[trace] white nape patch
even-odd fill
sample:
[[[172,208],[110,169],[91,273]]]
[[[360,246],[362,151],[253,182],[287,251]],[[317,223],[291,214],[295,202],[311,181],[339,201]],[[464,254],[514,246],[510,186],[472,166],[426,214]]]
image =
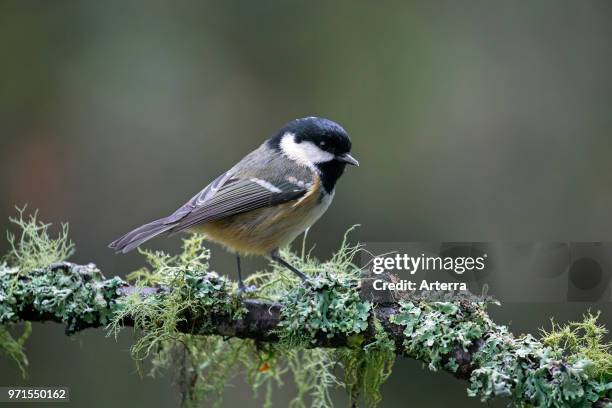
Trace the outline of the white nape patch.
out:
[[[269,182],[258,178],[251,178],[250,180],[258,184],[269,191],[275,193],[280,193],[283,191]]]
[[[330,161],[334,159],[334,155],[321,149],[310,141],[303,141],[300,143],[295,142],[295,134],[287,132],[283,136],[280,143],[280,149],[287,157],[302,165],[315,169],[315,164]]]

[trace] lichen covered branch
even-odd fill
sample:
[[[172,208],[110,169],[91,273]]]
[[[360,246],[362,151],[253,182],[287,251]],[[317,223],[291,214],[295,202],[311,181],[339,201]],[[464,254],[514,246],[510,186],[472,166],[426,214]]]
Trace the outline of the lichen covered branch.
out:
[[[342,327],[336,332],[330,332],[321,324],[313,325],[312,315],[302,315],[300,320],[293,319],[280,303],[250,299],[241,299],[233,294],[225,279],[210,272],[192,280],[191,294],[203,300],[203,308],[187,308],[177,318],[176,329],[181,333],[197,335],[217,335],[273,343],[281,341],[283,336],[304,336],[308,347],[351,347],[375,343],[382,330],[391,341],[397,353],[421,360],[434,370],[443,369],[471,382],[470,393],[485,400],[497,396],[509,396],[515,401],[542,406],[593,406],[611,387],[588,376],[590,362],[581,360],[570,363],[529,335],[517,339],[502,326],[494,325],[482,306],[465,301],[405,302],[375,306],[353,299],[363,308],[364,316],[353,315],[345,321],[358,322],[356,327]],[[125,305],[135,301],[151,304],[171,295],[172,289],[164,286],[133,286],[117,277],[106,280],[94,264],[80,265],[62,261],[16,277],[17,271],[4,264],[0,269],[0,323],[24,321],[52,321],[65,324],[67,335],[88,328],[108,327],[119,314],[123,326],[134,326],[141,317],[124,314]],[[312,287],[300,287],[295,300],[285,305],[285,309],[300,309],[299,300],[311,303],[314,294],[329,294],[341,287],[340,283],[330,284],[330,278],[315,280]],[[336,309],[341,313],[351,309],[344,303]],[[551,387],[548,394],[534,387]],[[572,405],[573,400],[586,402]]]
[[[360,270],[351,262],[359,248],[342,243],[340,250],[327,262],[321,263],[305,254],[298,256],[287,251],[283,254],[311,277],[308,284],[300,285],[291,274],[273,265],[269,272],[257,273],[249,279],[259,288],[251,297],[237,296],[235,283],[209,270],[210,252],[203,247],[199,235],[185,240],[183,252],[174,256],[159,252],[143,252],[151,268],[134,272],[126,281],[118,277],[106,279],[94,264],[79,265],[64,261],[72,247],[63,235],[55,240],[48,237],[45,225],[19,218],[23,233],[12,241],[12,251],[0,267],[0,347],[24,367],[28,364],[22,349],[28,332],[14,340],[8,328],[20,322],[51,321],[65,324],[67,335],[89,328],[103,328],[112,334],[129,325],[139,334],[131,352],[136,362],[151,361],[153,373],[177,360],[181,361],[179,376],[185,405],[196,405],[204,398],[220,403],[226,383],[238,372],[246,372],[254,391],[264,387],[268,403],[274,384],[280,384],[282,374],[292,371],[297,388],[293,407],[331,407],[330,387],[345,386],[351,399],[375,407],[381,400],[380,386],[387,378],[397,355],[417,359],[433,371],[444,370],[468,382],[468,395],[485,401],[505,396],[517,407],[607,407],[611,406],[612,378],[609,344],[604,342],[605,328],[597,325],[596,316],[588,315],[584,322],[566,327],[556,326],[540,340],[530,335],[515,337],[505,326],[494,323],[487,314],[487,301],[467,296],[410,299],[378,304],[360,294]],[[339,379],[336,366],[341,366],[345,378]],[[29,258],[28,252],[45,252]]]

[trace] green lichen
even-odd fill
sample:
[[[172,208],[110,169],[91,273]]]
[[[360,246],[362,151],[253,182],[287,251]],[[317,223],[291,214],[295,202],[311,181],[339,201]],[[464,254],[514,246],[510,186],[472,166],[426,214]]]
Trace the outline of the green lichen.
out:
[[[131,318],[135,323],[135,327],[147,334],[133,347],[137,351],[142,351],[141,346],[148,343],[148,339],[153,339],[177,333],[177,326],[191,316],[204,317],[213,314],[226,314],[234,318],[239,318],[242,311],[239,298],[233,293],[231,281],[209,270],[210,251],[202,245],[204,238],[200,235],[193,235],[183,241],[183,249],[180,254],[172,256],[161,251],[141,251],[151,269],[144,268],[128,276],[137,290],[120,301],[121,311],[115,315],[110,329],[118,331],[124,318]],[[144,296],[142,291],[153,286],[160,288],[157,292]],[[211,325],[212,321],[200,321],[199,325],[204,330]],[[149,356],[147,351],[143,357]]]
[[[63,263],[75,250],[67,235],[68,227],[64,223],[56,238],[49,236],[50,225],[37,220],[36,213],[25,217],[24,209],[18,209],[18,217],[9,219],[20,229],[19,234],[7,233],[10,249],[0,267],[0,324],[4,325],[16,322],[17,313],[24,304],[33,303],[33,314],[50,316],[69,323],[68,332],[74,327],[70,325],[78,323],[69,321],[76,315],[81,315],[85,321],[90,322],[96,313],[109,313],[107,300],[111,296],[105,296],[105,290],[113,291],[123,283],[118,279],[101,284],[102,276],[99,270],[92,264],[85,266],[74,266]],[[97,285],[105,285],[109,287],[101,287]]]
[[[9,235],[10,251],[0,264],[0,351],[14,359],[24,374],[27,362],[23,347],[32,327],[28,323],[20,335],[15,325],[19,316],[30,316],[29,320],[53,320],[65,323],[69,334],[89,326],[107,325],[110,334],[116,334],[126,321],[132,322],[137,337],[131,353],[141,368],[145,361],[151,364],[150,374],[156,375],[169,366],[174,366],[183,406],[200,406],[204,400],[213,406],[220,406],[225,389],[238,374],[244,374],[254,393],[264,392],[264,407],[270,407],[274,388],[282,386],[286,374],[292,374],[298,392],[289,405],[293,408],[332,408],[331,390],[335,387],[346,388],[351,402],[374,408],[381,400],[380,388],[389,375],[396,355],[395,344],[376,319],[371,303],[360,299],[359,292],[360,269],[352,262],[361,247],[348,245],[346,235],[339,250],[326,262],[319,261],[306,252],[304,242],[300,256],[284,248],[280,255],[311,277],[304,284],[282,266],[272,263],[268,270],[251,275],[246,281],[259,287],[252,296],[281,305],[281,321],[277,333],[281,341],[277,344],[262,344],[251,340],[207,335],[215,326],[214,315],[239,320],[244,312],[236,283],[218,275],[209,268],[210,253],[203,245],[203,237],[194,235],[185,240],[182,252],[174,256],[163,252],[141,251],[149,266],[129,275],[134,287],[129,295],[126,282],[119,278],[105,279],[94,264],[81,266],[64,262],[73,250],[64,225],[56,239],[48,235],[49,226],[19,212],[19,217],[12,220],[22,231],[16,235]],[[555,325],[538,340],[530,336],[513,337],[506,327],[494,324],[486,312],[487,301],[480,298],[429,297],[401,300],[398,312],[389,319],[392,323],[402,326],[404,353],[425,362],[431,370],[443,369],[470,377],[468,394],[486,401],[499,396],[509,397],[517,407],[589,407],[601,397],[612,395],[610,344],[603,341],[607,330],[597,323],[597,317],[588,313],[583,322]],[[317,342],[337,340],[348,343],[347,347],[335,349],[315,348]],[[472,365],[466,370],[465,361],[454,360],[458,349],[471,353]]]
[[[608,383],[589,377],[588,372],[593,363],[587,359],[578,359],[571,362],[566,359],[561,359],[557,353],[531,336],[527,335],[516,338],[509,333],[505,327],[501,326],[489,333],[479,352],[474,357],[474,361],[480,367],[472,372],[469,392],[469,396],[479,396],[482,401],[487,401],[493,397],[502,396],[510,397],[516,406],[533,407],[589,407],[612,388],[612,383]]]
[[[473,342],[481,337],[493,324],[485,311],[485,302],[439,301],[418,301],[404,301],[400,303],[400,311],[391,317],[391,322],[405,327],[403,344],[408,355],[427,363],[431,371],[445,368],[453,372],[458,368],[454,360],[445,358],[455,349],[460,348],[466,351]]]
[[[302,247],[302,255],[299,256],[287,249],[281,250],[281,256],[297,268],[309,276],[308,282],[301,282],[295,275],[279,264],[272,263],[269,271],[256,273],[246,281],[258,286],[257,297],[281,304],[281,319],[279,335],[285,342],[310,344],[315,342],[317,336],[332,337],[339,335],[349,335],[359,333],[367,327],[367,321],[372,304],[361,299],[358,290],[362,270],[353,263],[353,259],[361,250],[360,246],[349,245],[346,234],[338,251],[326,262],[321,262],[305,251],[305,243]]]
[[[336,387],[340,387],[344,384],[335,372],[338,365],[335,350],[318,348],[313,349],[299,348],[279,348],[279,351],[283,353],[287,366],[293,377],[297,390],[296,396],[290,401],[289,408],[331,408],[334,406],[331,394],[331,390]]]
[[[120,303],[120,309],[109,326],[109,332],[116,335],[126,319],[132,319],[138,337],[132,348],[132,356],[139,363],[152,356],[152,373],[155,374],[175,360],[177,352],[184,363],[181,369],[184,376],[189,376],[190,380],[182,381],[191,385],[186,389],[182,400],[187,405],[197,405],[201,399],[213,396],[220,397],[221,386],[227,379],[225,373],[235,360],[232,356],[240,357],[244,344],[240,342],[224,341],[219,337],[198,336],[184,333],[179,330],[180,325],[197,315],[199,328],[204,331],[214,323],[205,319],[214,314],[225,314],[236,320],[243,313],[239,299],[232,289],[232,284],[226,279],[209,270],[210,251],[202,246],[203,236],[194,235],[184,240],[183,251],[178,255],[172,256],[160,251],[142,251],[151,269],[141,269],[130,276],[136,288],[132,294],[123,298]],[[158,292],[145,294],[145,288],[153,285],[159,287]]]
[[[612,343],[604,341],[608,331],[605,326],[598,324],[600,313],[594,314],[588,312],[580,322],[570,322],[564,325],[557,324],[551,319],[552,328],[548,331],[543,329],[541,341],[547,346],[551,347],[560,357],[564,357],[570,362],[575,362],[581,360],[589,360],[593,363],[587,368],[587,374],[592,378],[598,378],[604,381],[612,381]]]
[[[362,400],[368,407],[375,407],[381,401],[380,387],[389,376],[395,357],[395,348],[376,320],[377,333],[373,342],[365,344],[361,334],[367,326],[372,304],[359,298],[358,289],[361,271],[352,261],[361,250],[359,245],[349,245],[346,234],[339,250],[326,262],[321,263],[307,252],[304,239],[300,256],[285,249],[281,252],[284,258],[311,277],[308,283],[302,283],[283,267],[272,264],[270,271],[257,274],[252,281],[262,289],[257,295],[282,304],[282,319],[279,334],[283,342],[275,347],[286,357],[299,392],[289,405],[294,408],[317,407],[330,407],[334,405],[329,394],[330,387],[345,387],[352,401]],[[322,338],[332,338],[336,336],[349,337],[349,347],[334,349],[311,349],[313,342]],[[343,371],[344,376],[338,375],[337,370]]]
[[[35,269],[47,267],[51,264],[66,260],[74,253],[74,244],[68,239],[68,225],[63,223],[57,236],[54,238],[49,235],[49,229],[52,225],[41,222],[37,219],[37,211],[29,215],[25,215],[26,207],[16,209],[18,213],[17,217],[9,217],[10,222],[14,224],[18,227],[19,232],[15,234],[11,232],[7,232],[7,239],[9,244],[10,250],[4,257],[4,261],[20,271],[27,272]]]
[[[94,323],[107,324],[114,316],[115,312],[119,307],[114,300],[119,289],[125,285],[124,281],[117,277],[106,280],[98,269],[92,264],[81,266],[68,263],[56,263],[44,268],[37,269],[22,273],[19,269],[0,266],[0,324],[4,325],[17,322],[18,313],[23,311],[24,304],[32,308],[28,312],[34,317],[44,318],[66,323],[66,333],[71,334],[77,331],[82,327]]]
[[[255,393],[265,392],[264,406],[271,406],[273,389],[282,385],[284,375],[291,372],[298,391],[290,406],[294,408],[316,407],[325,408],[333,406],[330,391],[333,387],[347,387],[354,398],[363,397],[371,407],[380,400],[379,386],[388,375],[392,361],[387,339],[379,332],[374,342],[365,345],[360,334],[367,326],[371,305],[359,299],[356,288],[361,271],[352,262],[360,247],[348,245],[346,235],[339,251],[327,262],[320,262],[305,252],[305,243],[300,257],[284,248],[281,255],[311,276],[312,285],[305,287],[283,267],[272,263],[270,270],[253,274],[246,282],[258,285],[256,297],[281,304],[286,308],[279,334],[285,340],[279,344],[261,344],[251,340],[205,335],[215,325],[210,316],[224,315],[238,320],[244,311],[236,290],[237,284],[209,270],[210,252],[202,246],[204,237],[195,235],[185,240],[182,253],[175,256],[162,252],[141,251],[149,266],[130,274],[131,289],[119,278],[105,279],[94,264],[82,266],[64,262],[74,249],[67,237],[67,226],[63,225],[59,235],[53,239],[49,234],[49,225],[38,221],[35,214],[26,218],[21,210],[18,217],[12,220],[20,229],[19,234],[9,235],[10,250],[0,267],[0,349],[16,361],[23,371],[28,363],[22,348],[32,326],[26,324],[23,334],[16,336],[15,324],[24,314],[33,320],[53,320],[65,323],[69,334],[85,327],[107,325],[109,334],[116,334],[127,320],[133,325],[137,337],[131,353],[141,369],[145,360],[151,364],[150,374],[156,375],[169,366],[175,366],[184,406],[198,406],[205,400],[215,407],[220,405],[224,390],[236,375],[243,373]],[[340,350],[312,348],[312,339],[321,336],[352,336],[352,347]],[[191,335],[186,324],[197,321],[197,330]],[[344,365],[345,381],[337,374]],[[303,317],[295,312],[309,308]],[[298,337],[305,341],[294,342]]]
[[[246,280],[258,287],[255,297],[282,304],[282,323],[278,332],[282,343],[264,345],[248,340],[186,334],[176,329],[189,316],[203,316],[222,313],[238,318],[241,312],[235,284],[209,270],[210,252],[202,246],[202,237],[196,235],[186,240],[181,255],[173,256],[160,252],[142,251],[151,268],[140,270],[131,275],[136,287],[156,285],[165,289],[145,297],[138,289],[122,302],[120,311],[108,329],[115,334],[125,318],[133,319],[138,338],[131,351],[139,363],[150,357],[153,374],[177,361],[181,361],[177,381],[182,390],[182,403],[187,406],[197,406],[205,401],[214,406],[221,404],[224,389],[238,373],[246,373],[254,392],[265,391],[264,406],[271,406],[273,388],[281,385],[283,374],[291,372],[298,392],[289,405],[293,408],[317,407],[326,408],[333,406],[330,392],[331,388],[348,386],[351,395],[368,401],[368,406],[375,406],[380,400],[379,387],[389,374],[393,359],[389,340],[380,332],[373,343],[366,345],[359,344],[343,350],[312,348],[314,337],[356,336],[367,327],[371,304],[360,299],[357,290],[360,269],[351,262],[360,247],[348,245],[346,237],[340,249],[329,261],[322,263],[303,252],[301,257],[284,248],[280,254],[301,270],[313,277],[305,286],[283,267],[272,263],[270,271],[256,273]],[[346,374],[345,382],[336,372],[344,366]]]
[[[25,378],[27,374],[28,359],[24,351],[24,345],[31,333],[31,322],[24,323],[24,328],[22,334],[15,338],[7,327],[0,327],[0,352],[6,355],[16,363],[23,377]]]
[[[356,342],[352,348],[339,349],[338,353],[345,372],[344,381],[352,403],[356,406],[358,401],[363,401],[363,406],[370,407],[377,407],[383,399],[380,390],[382,385],[390,376],[396,357],[395,343],[389,337],[377,319],[373,317],[374,327],[376,331],[374,341],[364,345],[359,336],[355,336]]]
[[[514,337],[506,327],[494,324],[486,312],[486,302],[458,301],[402,301],[399,313],[392,316],[391,321],[404,327],[404,347],[407,354],[428,363],[430,369],[435,370],[443,368],[455,373],[459,364],[451,357],[454,350],[462,349],[467,352],[473,344],[478,346],[472,357],[472,363],[475,368],[471,373],[468,395],[480,398],[484,403],[495,397],[509,397],[516,407],[588,407],[612,390],[609,368],[609,345],[601,343],[606,330],[595,324],[596,316],[588,315],[585,322],[570,324],[569,328],[556,326],[540,342],[529,335]]]
[[[371,303],[360,299],[359,293],[355,290],[358,284],[357,280],[348,279],[341,275],[337,275],[325,270],[322,274],[302,285],[297,285],[287,293],[282,302],[280,332],[281,338],[292,343],[307,341],[315,343],[318,335],[323,334],[329,338],[339,335],[348,335],[360,333],[367,328]]]
[[[0,342],[0,351],[17,361],[19,367],[24,375],[27,362],[23,347],[31,329],[27,324],[22,335],[16,339],[11,335],[18,320],[17,315],[22,309],[24,304],[32,305],[29,311],[33,318],[44,317],[67,323],[67,333],[75,331],[77,326],[94,321],[108,319],[112,313],[111,293],[124,283],[119,278],[101,283],[103,277],[94,265],[75,267],[62,263],[73,251],[73,245],[67,238],[68,227],[64,224],[56,237],[51,237],[49,233],[50,224],[46,224],[37,220],[36,213],[27,216],[23,213],[25,209],[18,209],[18,216],[9,220],[19,228],[18,234],[7,233],[10,250],[0,263]]]
[[[395,348],[378,322],[375,340],[365,345],[361,334],[367,327],[372,304],[361,299],[358,291],[360,272],[350,261],[358,247],[347,246],[345,240],[340,252],[335,254],[331,261],[321,264],[310,258],[301,258],[289,253],[282,254],[305,271],[318,271],[319,275],[314,276],[305,284],[296,283],[278,300],[282,306],[279,333],[298,387],[298,394],[292,402],[291,407],[333,407],[329,391],[332,386],[340,386],[346,388],[352,401],[362,400],[367,407],[376,407],[381,401],[380,387],[389,376],[395,357]],[[323,337],[332,338],[336,336],[348,337],[350,346],[334,350],[310,349],[311,345]],[[344,378],[338,378],[333,369],[342,367],[344,371]],[[308,393],[311,397],[310,405],[305,405],[304,398]]]

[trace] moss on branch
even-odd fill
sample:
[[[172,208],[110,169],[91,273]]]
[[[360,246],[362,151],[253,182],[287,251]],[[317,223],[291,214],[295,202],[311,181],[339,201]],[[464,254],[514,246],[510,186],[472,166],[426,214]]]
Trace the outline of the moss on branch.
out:
[[[72,251],[65,226],[56,239],[48,236],[48,225],[22,215],[13,220],[20,228],[20,235],[11,237],[11,251],[0,265],[0,347],[25,370],[28,362],[22,349],[30,330],[14,337],[16,322],[53,321],[65,324],[67,335],[91,327],[102,327],[113,335],[126,326],[133,327],[137,337],[131,353],[141,368],[156,373],[174,363],[183,405],[198,405],[204,398],[219,406],[225,387],[237,373],[245,372],[254,392],[265,392],[265,406],[270,406],[273,388],[280,386],[285,373],[291,372],[298,388],[291,407],[332,407],[331,387],[346,387],[350,399],[374,407],[381,401],[380,387],[389,376],[397,354],[421,360],[430,370],[445,370],[469,382],[468,395],[487,401],[496,397],[508,397],[516,407],[603,407],[610,403],[612,388],[610,345],[604,342],[605,328],[597,325],[596,316],[587,315],[584,322],[563,327],[556,325],[539,340],[531,336],[514,337],[505,326],[494,323],[487,314],[487,301],[466,297],[403,300],[398,303],[374,304],[360,297],[360,269],[351,262],[360,248],[347,244],[346,237],[337,253],[323,264],[303,251],[300,256],[285,250],[283,255],[311,277],[310,283],[303,285],[278,265],[248,278],[258,289],[250,298],[237,296],[235,283],[209,269],[210,252],[202,246],[202,237],[196,235],[185,240],[182,253],[174,256],[161,252],[142,251],[149,266],[129,275],[127,282],[117,277],[106,279],[94,264],[78,265],[65,261]]]

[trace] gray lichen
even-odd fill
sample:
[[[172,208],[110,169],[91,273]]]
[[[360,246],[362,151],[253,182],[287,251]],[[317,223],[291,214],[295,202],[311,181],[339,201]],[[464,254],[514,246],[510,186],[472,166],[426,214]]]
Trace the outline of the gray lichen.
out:
[[[428,363],[429,368],[433,370],[443,368],[455,372],[458,366],[452,355],[452,350],[461,349],[465,351],[477,344],[471,354],[472,369],[469,380],[468,395],[478,397],[484,402],[499,396],[509,397],[516,406],[541,407],[591,407],[594,402],[605,396],[612,388],[610,376],[589,377],[588,372],[596,362],[585,357],[579,359],[564,357],[530,335],[515,338],[505,326],[497,325],[487,315],[485,302],[469,302],[451,301],[422,303],[405,301],[400,304],[400,311],[391,318],[391,322],[403,326],[405,338],[403,342],[407,354]]]
[[[346,276],[326,272],[304,284],[296,286],[288,292],[281,302],[281,322],[278,327],[282,338],[292,342],[306,341],[314,343],[317,335],[324,334],[329,338],[339,335],[347,335],[357,334],[365,330],[368,326],[368,319],[372,304],[361,299],[357,290],[358,280]]]
[[[127,284],[117,276],[107,280],[93,264],[83,266],[61,262],[45,268],[41,268],[22,273],[16,268],[10,268],[5,264],[0,266],[0,324],[5,325],[19,321],[18,315],[28,315],[33,320],[46,319],[66,323],[66,334],[71,334],[94,323],[106,324],[111,321],[119,307],[116,301],[118,290]]]
[[[0,264],[0,350],[16,361],[23,374],[26,372],[27,360],[23,348],[32,328],[29,323],[17,338],[13,337],[14,324],[26,317],[30,320],[52,320],[66,324],[66,333],[71,334],[93,323],[108,322],[114,314],[116,291],[126,283],[117,277],[107,281],[93,263],[84,267],[63,262],[73,253],[74,247],[67,237],[68,227],[64,223],[56,237],[49,235],[49,225],[38,221],[35,214],[25,217],[23,209],[18,209],[18,217],[9,220],[19,228],[18,234],[7,234],[10,249]]]
[[[470,381],[469,396],[479,396],[483,402],[498,396],[508,396],[519,405],[534,407],[566,407],[587,408],[612,389],[612,382],[607,382],[601,379],[592,379],[587,374],[587,369],[593,365],[592,361],[585,359],[572,362],[559,358],[550,348],[528,335],[516,338],[509,333],[505,327],[498,327],[488,334],[483,345],[473,359],[479,367],[473,371]]]

